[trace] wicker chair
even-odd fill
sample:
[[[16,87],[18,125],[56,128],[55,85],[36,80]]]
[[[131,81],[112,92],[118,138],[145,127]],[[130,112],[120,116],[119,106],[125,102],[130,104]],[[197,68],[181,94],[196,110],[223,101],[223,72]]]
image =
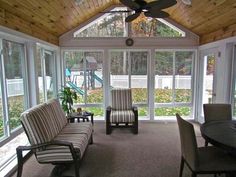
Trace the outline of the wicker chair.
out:
[[[112,106],[108,106],[106,110],[106,134],[110,134],[112,130],[112,128],[117,127],[128,127],[132,128],[134,133],[138,135],[138,111],[137,107],[133,106],[132,105],[132,94],[131,89],[111,89]]]
[[[198,173],[199,174],[215,174],[215,175],[220,173],[233,174],[236,172],[236,159],[231,155],[220,149],[213,146],[203,147],[197,147],[197,143],[195,134],[194,129],[192,124],[182,119],[179,114],[176,114],[178,124],[179,128],[180,137],[181,145],[181,161],[180,168],[179,177],[182,177],[183,170],[184,166],[184,162],[188,166],[192,173],[191,176],[196,177]]]
[[[232,120],[232,115],[231,104],[221,104],[217,103],[219,104],[205,104],[203,105],[204,115],[205,123],[207,123],[213,121],[230,120]],[[206,140],[205,142],[205,146],[208,146],[208,142]]]

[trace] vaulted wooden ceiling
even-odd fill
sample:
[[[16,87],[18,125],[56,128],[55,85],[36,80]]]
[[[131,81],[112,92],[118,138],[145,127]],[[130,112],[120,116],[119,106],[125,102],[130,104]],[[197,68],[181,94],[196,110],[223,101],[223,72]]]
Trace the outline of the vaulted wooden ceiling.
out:
[[[57,45],[60,36],[88,20],[102,11],[114,5],[120,5],[119,0],[82,0],[83,2],[77,6],[75,0],[0,0],[0,25],[22,32],[46,41]],[[170,13],[170,18],[193,32],[200,36],[200,43],[202,44],[210,42],[232,36],[236,36],[236,0],[192,0],[192,5],[188,6],[184,5],[181,0],[177,0],[178,2],[176,5],[165,10]]]

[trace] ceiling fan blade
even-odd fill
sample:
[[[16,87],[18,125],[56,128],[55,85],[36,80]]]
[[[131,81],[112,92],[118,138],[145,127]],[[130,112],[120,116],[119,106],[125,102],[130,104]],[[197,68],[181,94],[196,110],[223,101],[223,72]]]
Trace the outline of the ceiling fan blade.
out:
[[[99,13],[124,13],[133,12],[129,10],[113,10],[111,11],[103,11]]]
[[[164,9],[172,6],[176,4],[178,2],[175,0],[156,0],[158,1],[153,1],[149,3],[146,5],[146,9],[150,9],[154,8],[159,9]]]
[[[127,17],[126,17],[125,21],[128,22],[130,22],[136,19],[141,13],[135,13],[131,15],[130,15]]]
[[[134,1],[130,0],[120,0],[121,3],[126,6],[133,10],[136,10],[140,8],[140,5]]]
[[[169,14],[167,12],[161,11],[148,11],[144,13],[145,16],[155,18],[165,18],[169,17]]]

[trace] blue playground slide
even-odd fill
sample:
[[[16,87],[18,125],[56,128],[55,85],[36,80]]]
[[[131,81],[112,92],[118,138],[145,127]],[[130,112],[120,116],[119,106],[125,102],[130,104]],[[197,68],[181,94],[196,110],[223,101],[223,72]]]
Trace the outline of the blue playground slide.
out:
[[[95,77],[93,78],[99,82],[99,83],[103,85],[103,80],[98,76],[94,73],[93,77]]]
[[[67,81],[67,86],[68,86],[72,89],[78,93],[83,96],[84,95],[84,91],[78,87],[70,81]]]

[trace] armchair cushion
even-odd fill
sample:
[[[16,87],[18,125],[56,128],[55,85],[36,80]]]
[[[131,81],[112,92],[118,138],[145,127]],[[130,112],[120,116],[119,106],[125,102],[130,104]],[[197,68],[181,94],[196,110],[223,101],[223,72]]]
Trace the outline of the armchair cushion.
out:
[[[131,110],[132,108],[132,98],[131,89],[125,89],[121,88],[123,89],[113,89],[111,90],[112,102],[112,109],[119,110]]]
[[[112,110],[110,116],[110,122],[113,123],[134,123],[135,121],[135,116],[133,110]]]

